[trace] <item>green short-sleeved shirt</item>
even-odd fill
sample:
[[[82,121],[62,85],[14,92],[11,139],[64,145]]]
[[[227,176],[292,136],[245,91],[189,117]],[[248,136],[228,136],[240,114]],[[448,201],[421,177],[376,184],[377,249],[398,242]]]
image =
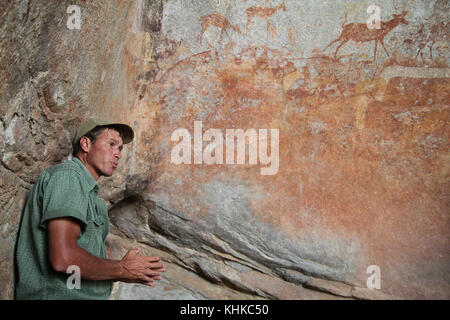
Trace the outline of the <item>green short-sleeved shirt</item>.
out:
[[[92,281],[82,279],[82,269],[81,274],[80,289],[73,288],[73,274],[57,272],[53,270],[49,260],[49,248],[47,228],[47,222],[53,218],[70,217],[77,220],[81,226],[81,231],[78,240],[78,245],[90,253],[101,258],[106,258],[105,240],[109,230],[109,222],[107,210],[104,200],[98,197],[98,187],[96,181],[77,157],[63,163],[47,168],[40,176],[29,194],[24,211],[18,238],[16,253],[16,259],[18,271],[16,287],[16,299],[107,299],[111,293],[112,281]]]

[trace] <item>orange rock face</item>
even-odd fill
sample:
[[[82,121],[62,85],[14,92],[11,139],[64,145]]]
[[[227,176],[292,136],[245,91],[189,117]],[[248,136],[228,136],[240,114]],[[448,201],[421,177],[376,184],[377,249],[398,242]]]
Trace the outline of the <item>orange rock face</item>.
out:
[[[449,75],[443,53],[433,57],[408,55],[410,42],[402,40],[420,26],[408,23],[408,12],[394,12],[391,19],[384,21],[378,35],[359,39],[342,29],[341,39],[348,41],[338,50],[308,48],[311,53],[305,56],[286,44],[287,50],[280,50],[270,45],[251,45],[251,33],[237,32],[232,25],[244,30],[245,21],[231,17],[221,26],[213,23],[209,29],[202,24],[201,41],[194,46],[190,39],[181,39],[177,48],[164,60],[165,66],[148,87],[135,115],[144,115],[139,122],[141,134],[136,147],[137,158],[143,173],[149,166],[153,176],[144,196],[170,211],[182,213],[206,231],[214,234],[251,259],[274,268],[284,268],[365,288],[370,274],[366,272],[369,265],[378,265],[381,271],[381,291],[396,296],[423,298],[430,297],[448,297],[449,289],[444,279],[449,269],[448,161]],[[260,175],[261,163],[249,164],[251,150],[247,147],[245,164],[225,164],[176,164],[171,161],[171,151],[177,143],[169,138],[177,128],[186,128],[193,138],[194,121],[202,121],[203,133],[210,128],[229,129],[279,129],[279,169],[274,175]],[[375,42],[383,40],[391,55],[378,43],[377,57],[373,53]],[[215,31],[220,33],[212,43],[204,40]],[[167,28],[175,32],[176,27],[167,19]],[[204,141],[200,148],[206,148],[210,142]]]

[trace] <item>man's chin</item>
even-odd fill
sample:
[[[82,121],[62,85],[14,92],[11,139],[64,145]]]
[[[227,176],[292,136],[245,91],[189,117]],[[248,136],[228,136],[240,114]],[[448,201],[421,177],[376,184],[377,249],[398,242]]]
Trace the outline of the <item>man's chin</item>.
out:
[[[103,171],[102,174],[102,176],[108,177],[112,176],[115,170],[116,169],[112,169],[108,171]]]
[[[106,174],[103,176],[108,177],[110,177],[114,174],[112,173],[108,173],[110,174]]]

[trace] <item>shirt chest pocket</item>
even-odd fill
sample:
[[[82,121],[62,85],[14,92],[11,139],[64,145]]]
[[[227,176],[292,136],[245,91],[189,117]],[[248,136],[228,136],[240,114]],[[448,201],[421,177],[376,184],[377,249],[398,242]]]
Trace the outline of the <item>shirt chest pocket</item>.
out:
[[[89,211],[87,224],[84,229],[81,233],[78,241],[78,245],[90,253],[96,256],[101,257],[106,257],[104,241],[108,232],[108,223],[109,222],[105,221],[103,209],[107,210],[105,206],[105,208],[99,207],[102,205],[90,200],[89,208],[88,211]]]

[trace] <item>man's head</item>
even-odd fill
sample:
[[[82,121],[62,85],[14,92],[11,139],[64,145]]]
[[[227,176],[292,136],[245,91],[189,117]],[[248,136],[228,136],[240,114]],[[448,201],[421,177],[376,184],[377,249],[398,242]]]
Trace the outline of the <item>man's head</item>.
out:
[[[121,155],[123,145],[132,141],[134,134],[131,128],[125,124],[110,123],[106,121],[93,119],[90,119],[78,129],[73,140],[73,155],[80,159],[80,160],[96,180],[101,176],[111,176],[118,165]]]

